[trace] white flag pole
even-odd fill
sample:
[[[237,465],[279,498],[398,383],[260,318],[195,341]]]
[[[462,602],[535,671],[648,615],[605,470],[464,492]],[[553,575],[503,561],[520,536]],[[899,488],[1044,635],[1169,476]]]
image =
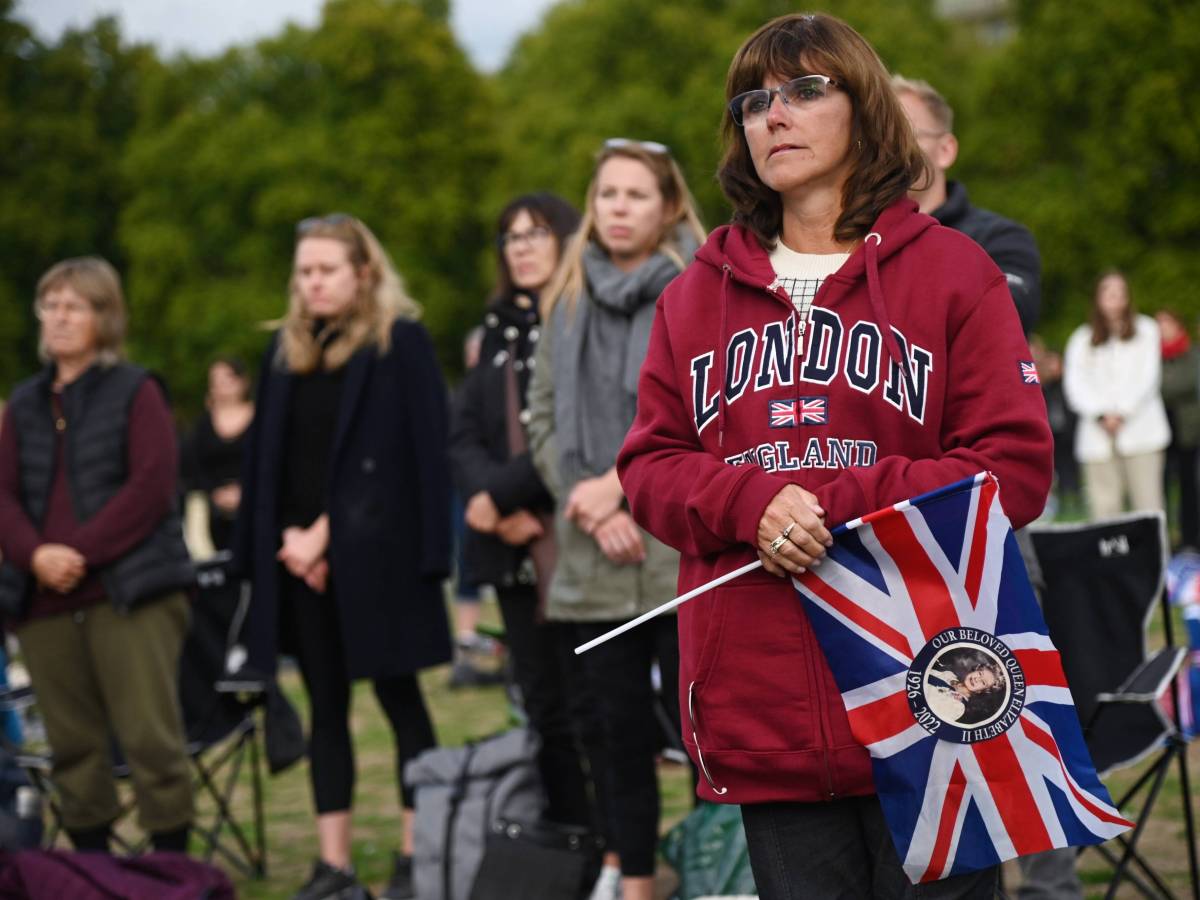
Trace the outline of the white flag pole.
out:
[[[579,655],[626,632],[643,623],[661,614],[669,611],[701,594],[762,566],[761,560],[757,560],[719,577],[653,609],[618,627],[575,648],[575,654]]]

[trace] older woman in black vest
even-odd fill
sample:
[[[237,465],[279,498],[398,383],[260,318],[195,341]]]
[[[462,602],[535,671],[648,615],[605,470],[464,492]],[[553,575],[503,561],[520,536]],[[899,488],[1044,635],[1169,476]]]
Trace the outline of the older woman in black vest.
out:
[[[0,607],[16,628],[45,723],[64,825],[78,850],[107,850],[111,825],[120,812],[110,758],[110,734],[115,737],[131,769],[140,822],[158,849],[184,851],[193,814],[191,786],[177,695],[178,663],[190,612],[184,589],[194,581],[174,500],[178,454],[171,415],[161,388],[144,370],[121,361],[125,316],[120,280],[107,261],[83,257],[55,264],[38,283],[35,308],[41,327],[42,372],[16,387],[0,428],[0,545],[5,561],[0,571]]]
[[[446,394],[429,336],[415,320],[418,310],[374,235],[357,218],[336,214],[299,223],[288,309],[262,365],[234,546],[236,562],[253,580],[254,594],[245,634],[250,666],[269,673],[281,648],[296,655],[311,707],[310,773],[317,816],[319,855],[309,882],[294,896],[300,900],[335,895],[356,886],[350,855],[354,764],[349,718],[351,680],[369,677],[396,739],[398,778],[407,760],[436,742],[415,674],[419,669],[449,661],[451,648],[441,585],[449,570],[451,539]],[[411,795],[402,785],[404,851],[384,898],[411,897]]]

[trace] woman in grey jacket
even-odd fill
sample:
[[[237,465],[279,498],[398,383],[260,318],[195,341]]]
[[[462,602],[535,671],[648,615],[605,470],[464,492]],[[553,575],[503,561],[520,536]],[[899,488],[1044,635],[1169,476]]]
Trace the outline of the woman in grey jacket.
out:
[[[664,145],[615,139],[603,145],[588,192],[584,219],[541,303],[545,332],[539,344],[531,386],[529,436],[535,464],[556,501],[557,564],[547,599],[547,617],[573,624],[578,644],[674,596],[679,555],[639,528],[630,517],[615,469],[616,455],[636,413],[636,389],[658,294],[683,268],[705,235],[679,168]],[[678,646],[674,617],[665,617],[581,657],[584,681],[596,698],[603,726],[599,735],[585,737],[591,757],[609,760],[595,775],[611,851],[619,855],[624,900],[651,898],[659,806],[654,762],[662,739],[653,709],[652,666],[657,660],[662,676],[662,695],[672,718],[678,723],[676,686]],[[617,896],[616,855],[609,855],[596,896]]]

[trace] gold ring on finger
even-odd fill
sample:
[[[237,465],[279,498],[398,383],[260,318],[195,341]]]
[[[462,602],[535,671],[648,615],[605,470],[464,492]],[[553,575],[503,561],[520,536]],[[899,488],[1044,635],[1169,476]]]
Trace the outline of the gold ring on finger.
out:
[[[787,539],[786,534],[781,532],[781,533],[777,538],[773,540],[769,546],[771,556],[777,556]]]

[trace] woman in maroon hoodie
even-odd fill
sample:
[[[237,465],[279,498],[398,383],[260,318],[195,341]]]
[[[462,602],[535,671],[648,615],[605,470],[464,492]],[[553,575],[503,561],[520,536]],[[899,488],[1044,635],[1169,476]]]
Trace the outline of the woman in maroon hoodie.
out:
[[[786,576],[821,562],[834,525],[985,469],[998,475],[1008,515],[1020,527],[1041,511],[1051,478],[1051,442],[1039,386],[1024,378],[1029,352],[1003,275],[974,242],[919,213],[905,191],[926,176],[919,147],[872,48],[847,25],[826,15],[790,15],[763,26],[738,51],[729,71],[721,183],[735,210],[733,225],[718,229],[660,300],[639,385],[637,417],[617,464],[636,521],[682,554],[679,588],[686,591],[758,557],[766,568],[702,596],[679,610],[684,741],[701,771],[700,797],[741,805],[755,876],[763,898],[790,896],[789,885],[813,896],[913,897],[875,799],[868,752],[853,740],[837,687]],[[988,870],[921,886],[922,896],[992,896],[996,872]]]

